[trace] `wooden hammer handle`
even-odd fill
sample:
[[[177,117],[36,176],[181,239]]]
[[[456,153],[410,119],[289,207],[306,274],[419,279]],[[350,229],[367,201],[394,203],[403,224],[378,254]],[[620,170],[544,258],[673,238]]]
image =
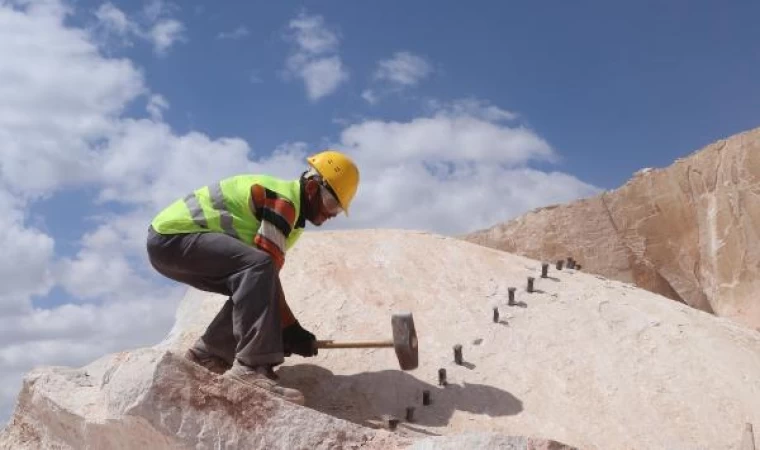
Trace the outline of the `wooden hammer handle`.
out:
[[[394,347],[394,343],[392,340],[376,341],[348,341],[338,342],[331,340],[324,340],[320,341],[316,341],[316,347],[319,348],[329,349],[346,348],[377,348]]]

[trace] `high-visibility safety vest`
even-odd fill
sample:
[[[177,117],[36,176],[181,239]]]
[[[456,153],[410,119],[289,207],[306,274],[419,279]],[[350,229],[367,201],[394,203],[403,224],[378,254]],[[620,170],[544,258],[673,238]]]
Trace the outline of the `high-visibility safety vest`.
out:
[[[245,174],[226,178],[214,184],[197,189],[185,197],[177,200],[160,212],[150,224],[160,234],[176,234],[200,232],[221,232],[252,245],[261,222],[255,217],[255,210],[251,193],[251,186],[258,184],[290,201],[296,210],[295,223],[290,223],[291,231],[286,240],[286,249],[290,249],[303,232],[303,228],[296,228],[301,202],[300,180],[284,180],[266,175],[249,175]]]

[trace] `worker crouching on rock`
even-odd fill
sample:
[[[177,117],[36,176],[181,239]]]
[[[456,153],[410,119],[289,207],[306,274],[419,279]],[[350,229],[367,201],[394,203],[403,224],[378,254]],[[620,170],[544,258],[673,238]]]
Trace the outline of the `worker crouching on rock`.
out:
[[[358,187],[360,173],[352,160],[340,152],[328,150],[307,158],[310,168],[295,180],[284,180],[266,175],[237,175],[198,189],[168,206],[154,218],[148,231],[147,248],[150,261],[155,270],[167,277],[205,291],[230,296],[205,332],[187,352],[185,357],[209,370],[268,391],[294,403],[303,404],[304,398],[300,391],[279,386],[273,367],[283,363],[284,356],[294,353],[307,357],[317,355],[315,336],[300,325],[285,300],[279,274],[285,260],[285,254],[302,234],[307,220],[317,227],[342,212],[346,213]]]

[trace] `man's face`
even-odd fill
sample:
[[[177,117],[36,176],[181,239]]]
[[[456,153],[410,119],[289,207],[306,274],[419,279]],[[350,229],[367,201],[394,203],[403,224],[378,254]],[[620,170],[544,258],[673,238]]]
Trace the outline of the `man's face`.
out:
[[[320,226],[328,220],[333,218],[343,211],[334,195],[323,184],[318,184],[318,189],[310,199],[309,217],[306,218],[315,226]]]

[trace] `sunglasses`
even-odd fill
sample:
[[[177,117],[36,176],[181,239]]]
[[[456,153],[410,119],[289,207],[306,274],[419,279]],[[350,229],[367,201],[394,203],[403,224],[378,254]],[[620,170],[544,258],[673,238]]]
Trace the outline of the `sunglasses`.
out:
[[[325,183],[321,183],[321,197],[322,203],[325,209],[328,214],[335,216],[341,213],[343,210],[340,204],[335,195],[331,190]]]

